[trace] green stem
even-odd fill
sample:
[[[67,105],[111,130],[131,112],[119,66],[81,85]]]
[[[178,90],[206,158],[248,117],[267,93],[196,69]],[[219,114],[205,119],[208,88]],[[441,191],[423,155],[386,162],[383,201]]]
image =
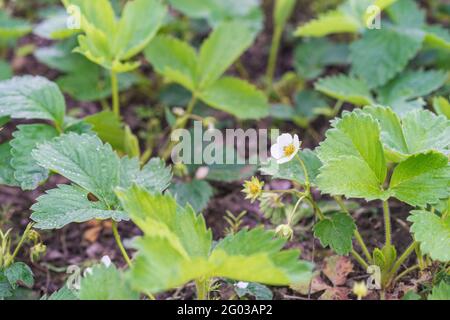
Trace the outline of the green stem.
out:
[[[276,28],[273,35],[272,40],[270,52],[267,69],[266,74],[267,88],[267,92],[270,92],[272,88],[275,71],[277,60],[278,53],[280,45],[282,34],[282,30],[278,28]]]
[[[387,284],[389,285],[393,277],[394,276],[405,261],[415,249],[418,243],[414,241],[413,241],[398,259],[394,265],[386,278],[387,280]]]
[[[112,228],[114,237],[119,248],[129,268],[130,266],[131,268],[132,263],[125,249],[121,240],[121,238],[118,231],[118,226],[117,222],[113,220],[112,223]]]
[[[395,278],[392,283],[395,283],[409,273],[421,268],[419,264],[418,264],[416,265],[415,265],[406,269],[402,272],[396,277]]]
[[[300,197],[298,201],[296,203],[292,211],[288,217],[288,219],[287,224],[291,226],[292,220],[292,219],[294,216],[294,215],[302,201],[304,200],[305,196],[301,196],[303,197]]]
[[[27,238],[28,234],[31,229],[33,225],[33,223],[29,223],[26,228],[19,241],[13,253],[5,262],[4,266],[7,267],[12,263],[13,263],[16,257],[24,242]]]
[[[208,280],[200,279],[202,280],[197,280],[195,281],[197,294],[197,300],[209,300],[209,280]]]
[[[362,267],[365,270],[367,270],[369,266],[365,260],[357,253],[355,249],[352,249],[351,254],[352,252],[352,255],[355,259]]]
[[[383,201],[383,214],[384,218],[385,234],[385,244],[386,246],[391,245],[391,225],[390,214],[389,205],[387,200]]]
[[[370,263],[372,263],[372,257],[357,227],[356,228],[354,234],[355,238],[360,246],[366,258],[369,262]],[[335,196],[334,198],[335,200],[343,211],[350,215],[350,213],[340,196]]]
[[[118,118],[120,115],[120,107],[119,94],[119,90],[117,74],[115,71],[111,71],[111,79],[112,99],[112,108],[114,113]]]
[[[305,178],[305,184],[306,192],[309,196],[310,192],[310,184],[308,172],[303,160],[302,160],[298,154],[297,153],[296,157],[299,162],[300,162]]]

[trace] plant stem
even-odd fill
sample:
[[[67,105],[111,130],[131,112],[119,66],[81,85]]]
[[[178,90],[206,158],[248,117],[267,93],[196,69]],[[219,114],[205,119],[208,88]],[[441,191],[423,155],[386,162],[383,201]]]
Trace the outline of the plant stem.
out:
[[[125,249],[121,240],[121,238],[118,231],[118,226],[117,222],[113,220],[112,223],[112,228],[114,237],[119,248],[129,268],[130,266],[131,268],[132,263]]]
[[[367,270],[368,266],[367,262],[357,253],[355,249],[352,249],[351,254],[352,252],[352,255],[363,268],[365,270]]]
[[[197,294],[197,300],[209,300],[209,282],[208,280],[200,279],[202,280],[197,280],[195,281]]]
[[[304,200],[305,196],[301,196],[295,205],[292,211],[288,217],[287,222],[288,225],[291,225],[292,221],[293,216],[294,218],[295,213],[297,210],[302,201]]]
[[[115,71],[111,71],[111,79],[112,99],[112,108],[114,113],[118,118],[120,115],[120,107],[119,94],[119,90],[117,74]]]
[[[277,60],[278,53],[280,45],[282,34],[282,29],[278,28],[275,28],[272,40],[270,52],[267,69],[266,73],[267,91],[268,92],[270,92],[272,88],[275,71]]]
[[[305,184],[306,192],[309,196],[310,192],[310,184],[308,172],[303,160],[302,160],[298,154],[296,156],[297,159],[300,163],[302,167],[303,172],[305,177]]]
[[[397,276],[393,281],[393,283],[395,283],[403,277],[409,273],[421,268],[419,264],[418,264],[416,265],[415,265],[406,269]]]
[[[14,262],[15,258],[20,250],[24,242],[27,238],[28,234],[31,229],[33,225],[33,223],[29,223],[26,228],[19,241],[13,253],[5,262],[4,266],[7,267],[12,263]]]
[[[391,225],[390,214],[389,205],[387,200],[386,200],[384,201],[383,202],[383,213],[384,217],[385,235],[385,245],[391,245]]]
[[[410,245],[403,253],[398,259],[394,265],[386,278],[387,280],[387,284],[389,285],[393,277],[404,262],[415,249],[418,243],[414,241],[410,244]]]
[[[356,228],[354,234],[355,238],[360,246],[366,258],[369,262],[370,263],[372,263],[372,257],[357,227]],[[343,211],[350,215],[350,213],[340,196],[335,196],[334,198],[335,200]]]

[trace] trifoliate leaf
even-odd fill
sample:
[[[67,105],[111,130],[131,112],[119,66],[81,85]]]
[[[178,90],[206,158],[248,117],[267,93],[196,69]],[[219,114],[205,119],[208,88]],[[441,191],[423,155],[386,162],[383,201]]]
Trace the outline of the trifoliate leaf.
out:
[[[320,173],[316,179],[316,183],[322,192],[329,193],[333,195],[344,195],[348,197],[364,198],[367,200],[380,199],[384,199],[386,196],[382,186],[386,178],[387,170],[383,147],[380,141],[380,131],[378,123],[370,116],[363,116],[356,111],[351,113],[345,113],[342,118],[335,121],[332,129],[328,130],[326,140],[322,142],[318,150],[318,156],[325,165],[320,169]]]
[[[116,221],[128,220],[128,216],[125,212],[118,210],[111,210],[101,201],[90,201],[88,197],[89,192],[79,187],[71,185],[58,185],[57,188],[49,190],[37,199],[37,203],[31,207],[33,213],[31,217],[36,223],[35,227],[41,229],[59,229],[70,223],[75,222],[79,223],[95,219],[112,219]]]
[[[350,56],[355,74],[364,80],[372,88],[384,85],[406,67],[408,63],[417,53],[421,48],[424,35],[423,32],[400,29],[401,28],[385,27],[379,30],[369,30],[364,33],[361,39],[353,43],[350,48],[351,52]]]
[[[213,84],[205,90],[201,92],[200,97],[207,104],[215,108],[232,114],[241,119],[258,119],[266,117],[269,113],[269,107],[267,99],[265,95],[255,87],[249,83],[240,79],[231,77],[224,77]]]
[[[198,66],[198,86],[202,89],[211,85],[222,76],[222,75],[235,61],[246,50],[250,47],[254,39],[254,35],[245,24],[238,22],[228,22],[218,25],[202,45],[199,53]]]
[[[145,51],[146,58],[148,59],[157,72],[161,74],[169,80],[177,83],[191,90],[195,90],[196,84],[197,60],[198,60],[196,51],[188,44],[175,38],[167,36],[158,36],[154,39],[153,39]],[[170,55],[163,53],[171,51]]]
[[[420,247],[423,253],[430,255],[431,258],[442,262],[446,262],[450,261],[450,252],[448,249],[450,245],[450,216],[440,217],[433,213],[423,210],[413,210],[408,218],[408,221],[412,222],[411,230],[414,235],[416,241],[420,242]]]
[[[337,76],[332,76],[324,78],[319,79],[315,84],[315,89],[323,93],[336,99],[344,101],[349,102],[356,105],[365,105],[373,103],[373,99],[369,89],[365,82],[359,79],[342,75]]]
[[[331,11],[320,15],[317,19],[313,20],[298,28],[295,33],[296,36],[309,37],[322,37],[330,34],[339,33],[356,33],[360,28],[360,24],[357,20],[341,11],[335,10],[337,11]]]
[[[298,159],[293,159],[287,163],[281,164],[277,164],[274,159],[270,159],[269,163],[261,167],[260,170],[262,174],[271,175],[273,179],[285,179],[298,182],[298,183],[303,184],[305,183],[305,177],[303,169]],[[322,164],[315,152],[308,149],[304,149],[299,152],[299,157],[303,160],[311,183],[315,185],[315,180],[319,172],[319,170]]]
[[[63,126],[65,111],[65,101],[63,96],[57,85],[43,77],[35,76],[24,76],[22,77],[15,77],[10,80],[0,82],[0,116],[10,116],[11,118],[40,119],[51,120],[61,127]]]
[[[101,264],[93,267],[91,272],[86,274],[81,280],[80,287],[79,298],[82,300],[139,300],[139,293],[132,290],[124,274],[113,265],[107,266]]]
[[[449,194],[450,168],[448,164],[448,158],[444,155],[435,151],[413,155],[406,160],[398,164],[395,168],[392,175],[389,187],[389,193],[393,196],[413,206],[425,206],[429,204],[437,203],[441,199],[447,198]]]
[[[32,271],[29,266],[22,262],[16,262],[5,269],[4,274],[9,282],[10,286],[14,289],[16,289],[20,283],[28,287],[32,287],[34,284],[34,276]]]
[[[215,277],[223,277],[231,279],[273,284],[284,284],[310,277],[311,273],[311,266],[308,262],[297,261],[298,251],[278,251],[284,246],[284,240],[275,239],[273,233],[257,229],[250,231],[244,230],[235,235],[228,237],[218,244],[210,255],[212,240],[211,231],[206,229],[203,217],[198,215],[189,207],[183,209],[179,207],[171,196],[151,195],[143,189],[135,186],[128,190],[119,190],[118,195],[127,211],[135,222],[144,232],[144,237],[139,238],[135,243],[138,253],[130,272],[130,276],[133,287],[143,292],[158,292],[180,286],[192,280],[205,280]]]
[[[15,179],[19,182],[22,189],[25,190],[33,190],[40,184],[48,178],[49,171],[36,163],[36,162],[31,156],[31,152],[36,148],[39,143],[49,141],[58,135],[57,130],[51,126],[44,124],[33,124],[29,125],[19,125],[17,131],[13,133],[14,139],[10,140],[12,160],[11,161],[11,165],[15,170],[14,175]]]
[[[433,287],[432,293],[428,296],[428,300],[443,300],[447,301],[450,300],[450,284],[446,283],[445,281],[441,281],[438,286]]]
[[[433,70],[427,71],[413,71],[409,70],[401,74],[391,81],[387,83],[384,87],[380,88],[378,99],[382,104],[391,106],[395,110],[397,111],[396,104],[400,102],[406,101],[425,96],[440,88],[446,81],[448,76],[446,72]]]
[[[205,181],[201,180],[192,180],[194,181],[183,183],[178,183],[174,185],[169,189],[175,198],[178,204],[183,207],[190,204],[196,212],[201,212],[207,206],[210,199],[213,195],[213,189],[209,183]]]
[[[450,122],[441,116],[437,116],[428,110],[421,110],[413,111],[407,114],[401,119],[392,109],[381,106],[372,106],[370,107],[365,107],[361,112],[367,113],[377,120],[380,126],[381,132],[381,139],[384,145],[387,158],[389,161],[398,162],[402,161],[414,154],[432,150],[436,150],[441,152],[447,154],[450,143]]]
[[[356,228],[354,221],[347,213],[336,213],[319,222],[314,227],[314,236],[318,238],[324,247],[328,246],[336,252],[337,254],[344,255],[348,254],[352,249],[352,240],[354,232]]]
[[[12,186],[20,186],[19,182],[15,179],[14,174],[14,169],[11,165],[11,161],[12,157],[11,152],[11,147],[9,142],[4,142],[6,143],[0,144],[0,184]]]

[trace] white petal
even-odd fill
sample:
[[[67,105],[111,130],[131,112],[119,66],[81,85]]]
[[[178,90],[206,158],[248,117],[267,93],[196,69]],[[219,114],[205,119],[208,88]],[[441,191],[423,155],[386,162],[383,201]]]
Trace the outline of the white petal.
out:
[[[288,145],[292,143],[293,139],[291,135],[287,133],[280,135],[277,139],[277,143],[283,148]]]
[[[244,282],[240,281],[236,284],[236,288],[237,287],[241,289],[246,289],[248,287],[249,283],[248,282]]]
[[[278,143],[277,143],[273,145],[272,145],[270,150],[271,154],[272,157],[276,159],[280,159],[283,155],[283,153],[282,149]]]
[[[289,160],[289,158],[287,157],[283,157],[277,160],[278,165],[279,164],[282,164],[288,162]]]
[[[296,151],[297,153],[297,151],[300,147],[300,143],[299,138],[297,134],[295,134],[294,136],[293,143]]]
[[[101,258],[101,262],[108,268],[112,263],[111,260],[109,256],[104,256]]]

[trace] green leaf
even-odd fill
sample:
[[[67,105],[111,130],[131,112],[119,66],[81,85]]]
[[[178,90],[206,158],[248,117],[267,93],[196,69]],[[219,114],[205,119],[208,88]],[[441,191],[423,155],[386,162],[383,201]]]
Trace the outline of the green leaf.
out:
[[[389,187],[389,191],[391,195],[413,206],[424,206],[435,203],[449,196],[450,167],[448,164],[448,158],[444,155],[435,151],[413,155],[406,160],[398,164],[395,168],[392,175]]]
[[[381,137],[386,153],[388,161],[399,162],[405,160],[411,155],[431,150],[436,150],[441,152],[447,154],[450,143],[450,122],[442,116],[438,116],[427,110],[417,110],[406,114],[402,119],[390,108],[379,106],[373,106],[369,107],[365,107],[362,112],[370,114],[379,123],[381,131]]]
[[[283,30],[293,11],[297,0],[276,0],[275,2],[275,6],[273,15],[275,27],[276,28],[280,30]]]
[[[425,37],[425,43],[428,47],[443,50],[444,54],[450,50],[450,32],[446,29],[439,25],[427,25],[422,29],[426,32]]]
[[[238,296],[239,298],[243,298],[248,295],[253,297],[257,300],[272,300],[273,298],[273,294],[271,290],[266,286],[256,283],[248,283],[246,287],[245,288],[241,288],[238,284],[239,283],[235,283],[234,286],[234,290]]]
[[[428,300],[443,300],[447,301],[450,300],[450,284],[446,283],[445,281],[441,281],[438,286],[433,287],[433,289],[432,293],[428,296]]]
[[[422,32],[389,27],[385,27],[379,30],[369,30],[365,32],[360,40],[353,42],[350,48],[351,52],[350,57],[355,74],[364,80],[372,88],[384,85],[404,69],[410,60],[417,54],[421,47],[424,36]]]
[[[117,26],[117,34],[115,35],[114,52],[118,53],[116,57],[123,60],[128,60],[143,50],[156,34],[162,24],[168,9],[157,0],[134,0],[125,4],[122,16]],[[149,19],[149,13],[151,13],[151,17]]]
[[[19,186],[19,182],[15,179],[14,174],[14,169],[11,165],[11,161],[12,157],[11,152],[11,147],[9,142],[4,142],[6,143],[0,144],[0,184],[11,186]]]
[[[189,207],[183,209],[177,206],[175,200],[167,195],[151,195],[144,190],[135,186],[128,190],[119,190],[118,195],[127,211],[135,223],[144,231],[144,237],[139,238],[135,243],[138,253],[130,272],[131,280],[133,287],[143,292],[158,292],[180,286],[190,281],[217,277],[281,285],[311,277],[311,266],[308,262],[298,261],[298,252],[294,250],[280,252],[285,240],[275,239],[273,232],[266,232],[261,229],[255,229],[251,231],[244,230],[235,235],[228,237],[219,243],[211,254],[212,238],[211,231],[206,229],[204,220],[201,215],[197,216],[193,210]]]
[[[429,255],[432,259],[444,262],[450,261],[450,252],[448,249],[450,245],[450,216],[440,217],[433,213],[423,210],[413,210],[408,218],[408,221],[412,222],[411,230],[414,235],[416,241],[420,242],[420,247],[423,253]]]
[[[78,32],[78,30],[70,29],[67,28],[67,20],[69,17],[65,12],[61,12],[52,16],[45,20],[40,23],[34,28],[33,33],[42,38],[50,40],[61,40],[70,37]]]
[[[124,141],[125,131],[122,123],[118,117],[111,111],[103,111],[93,115],[87,116],[83,120],[92,125],[92,129],[99,137],[102,141],[110,144],[115,150],[125,151]]]
[[[197,60],[198,60],[196,51],[188,44],[175,38],[168,36],[157,36],[145,50],[145,55],[157,72],[161,74],[169,80],[177,83],[193,91],[195,90],[196,84]],[[171,51],[171,54],[163,54]]]
[[[438,89],[445,84],[448,76],[447,72],[433,70],[425,71],[414,71],[408,70],[386,84],[384,87],[380,88],[378,99],[382,104],[391,106],[395,109],[395,105],[396,103],[414,99],[415,98],[423,97]]]
[[[12,289],[16,289],[20,283],[28,287],[32,287],[34,284],[34,276],[32,271],[29,266],[22,262],[16,262],[11,265],[3,272],[12,288]]]
[[[8,62],[4,61],[5,60],[0,59],[0,81],[3,80],[5,80],[11,78],[13,75],[13,71],[11,67]]]
[[[202,89],[206,88],[218,80],[223,74],[236,60],[240,56],[250,47],[254,39],[254,35],[245,24],[236,21],[223,23],[217,26],[200,48],[198,63],[198,87]]]
[[[81,279],[79,296],[80,300],[139,300],[139,293],[131,289],[130,285],[122,272],[117,269],[114,265],[106,266],[102,264],[92,267],[92,273],[89,273]]]
[[[305,41],[296,46],[294,57],[295,58],[294,62],[298,75],[303,78],[309,79],[313,79],[318,77],[325,71],[325,67],[329,65],[333,65],[346,66],[349,62],[348,58],[349,52],[348,45],[340,43],[335,43],[325,38],[312,38]]]
[[[24,76],[20,77],[15,77],[10,80],[0,82],[0,116],[10,116],[11,118],[40,119],[51,120],[61,127],[63,125],[66,106],[64,98],[57,85],[50,81],[40,76]]]
[[[356,228],[354,221],[347,213],[335,213],[330,217],[318,222],[314,227],[314,236],[318,238],[324,247],[328,246],[336,252],[337,254],[344,255],[348,254],[352,249],[352,240],[354,232]]]
[[[258,119],[266,117],[269,113],[269,107],[267,97],[255,87],[249,83],[240,79],[231,77],[224,77],[216,82],[200,93],[200,98],[207,104],[215,108],[229,113],[241,119]]]
[[[207,207],[208,203],[210,199],[213,195],[213,189],[209,183],[205,181],[201,180],[192,180],[194,181],[183,183],[178,183],[174,185],[169,189],[175,198],[178,204],[184,207],[189,203],[196,212],[200,212]]]
[[[51,126],[44,124],[33,124],[29,125],[19,125],[16,132],[12,133],[14,138],[10,141],[12,158],[11,161],[11,165],[15,170],[14,175],[15,179],[19,182],[22,189],[25,190],[33,190],[48,178],[49,171],[36,163],[36,162],[31,156],[31,154],[38,144],[49,141],[59,135],[58,134],[57,130]]]
[[[414,1],[410,0],[399,0],[387,9],[387,12],[392,21],[397,25],[408,28],[421,28],[425,25],[426,19],[426,14],[425,10],[420,9],[418,4]]]
[[[261,173],[267,175],[271,175],[273,179],[284,179],[299,182],[297,183],[304,184],[305,180],[304,173],[302,167],[297,159],[292,160],[283,164],[277,164],[274,159],[270,159],[268,165],[260,168]],[[322,164],[315,152],[308,149],[304,149],[299,152],[299,156],[305,164],[306,169],[311,183],[315,184],[315,180],[319,172],[319,170]]]
[[[360,27],[359,21],[352,17],[339,10],[330,11],[320,15],[317,19],[313,20],[298,28],[295,33],[296,36],[309,37],[322,37],[330,34],[339,33],[355,33],[359,31]]]
[[[366,83],[362,80],[355,78],[342,75],[337,76],[331,76],[324,78],[319,79],[315,84],[315,89],[321,92],[338,100],[346,101],[356,105],[365,105],[373,103],[373,99],[369,89]]]
[[[13,39],[19,38],[27,34],[32,30],[31,25],[27,21],[9,16],[4,9],[0,13],[0,43]]]
[[[95,219],[112,219],[116,221],[128,220],[128,216],[125,212],[118,210],[110,210],[107,205],[100,201],[89,201],[88,196],[89,192],[79,187],[72,185],[58,185],[57,188],[49,190],[37,199],[37,203],[31,207],[33,213],[31,217],[36,223],[35,227],[41,229],[59,229],[70,223],[76,222],[79,223]]]
[[[0,297],[1,299],[5,298],[10,297],[13,295],[13,290],[8,280],[4,274],[3,271],[0,271]]]
[[[444,115],[449,121],[450,119],[450,101],[446,99],[443,97],[435,97],[433,100],[433,107],[437,114],[440,115]]]
[[[103,144],[98,137],[85,134],[81,135],[73,133],[68,133],[57,138],[52,141],[41,144],[32,153],[33,158],[37,161],[39,165],[57,173],[69,179],[86,190],[92,193],[105,203],[113,205],[116,199],[113,190],[119,183],[119,159],[117,155],[108,144]]]
[[[64,286],[60,289],[59,290],[52,293],[47,299],[43,298],[40,299],[43,300],[65,300],[63,301],[72,300],[78,300],[78,296],[75,293],[75,292],[68,288],[66,284],[65,286]]]
[[[324,164],[316,180],[317,185],[322,192],[328,193],[334,195],[344,195],[347,197],[364,198],[367,200],[380,199],[384,199],[386,196],[382,186],[386,178],[387,170],[383,147],[380,141],[380,131],[378,123],[370,115],[362,115],[357,112],[347,113],[341,118],[333,122],[333,128],[327,131],[326,140],[320,144],[318,151],[318,156]]]

